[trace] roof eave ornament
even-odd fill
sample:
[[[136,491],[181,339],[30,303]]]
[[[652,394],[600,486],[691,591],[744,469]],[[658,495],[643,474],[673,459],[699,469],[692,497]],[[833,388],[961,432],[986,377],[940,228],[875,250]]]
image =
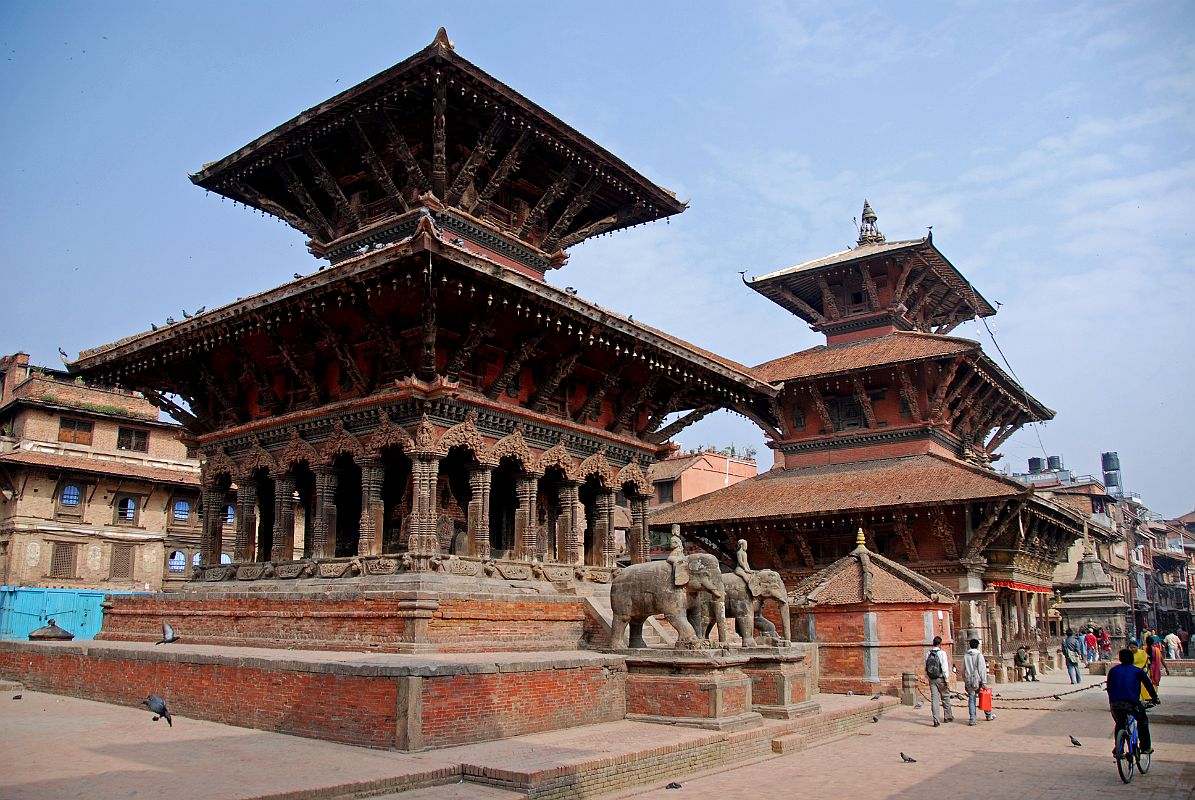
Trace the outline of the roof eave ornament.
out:
[[[454,45],[448,37],[445,27],[440,27],[433,41],[433,46],[440,47],[455,51]]]
[[[877,222],[878,218],[868,201],[865,198],[861,219],[859,235],[857,242],[858,245],[873,244],[879,244],[886,241],[884,236],[877,227]]]

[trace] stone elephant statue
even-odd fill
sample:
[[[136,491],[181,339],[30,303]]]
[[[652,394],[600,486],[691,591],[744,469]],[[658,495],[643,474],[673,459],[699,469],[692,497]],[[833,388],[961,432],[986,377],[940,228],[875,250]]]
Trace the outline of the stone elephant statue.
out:
[[[720,598],[724,597],[723,578],[716,557],[705,554],[693,554],[687,556],[678,574],[687,582],[677,586],[674,580],[673,565],[665,560],[629,565],[612,580],[610,594],[613,619],[611,634],[611,647],[623,647],[623,637],[629,624],[630,630],[629,646],[633,648],[647,647],[642,635],[643,624],[649,616],[663,614],[679,634],[678,647],[691,647],[697,643],[697,633],[688,620],[691,609],[700,604],[702,596]],[[714,618],[721,636],[725,636],[725,611]]]
[[[783,641],[791,641],[791,624],[788,605],[788,591],[778,573],[772,570],[755,570],[752,580],[755,595],[751,595],[743,578],[737,573],[729,572],[722,575],[725,596],[720,602],[711,594],[706,597],[707,605],[702,611],[697,627],[703,628],[707,636],[712,627],[711,614],[716,615],[722,605],[725,617],[734,619],[737,634],[742,638],[744,647],[754,646],[754,631],[758,630],[766,636],[774,639],[779,638],[776,627],[761,614],[762,601],[766,598],[775,599],[780,604],[783,632]],[[725,636],[719,627],[719,638],[725,643]]]

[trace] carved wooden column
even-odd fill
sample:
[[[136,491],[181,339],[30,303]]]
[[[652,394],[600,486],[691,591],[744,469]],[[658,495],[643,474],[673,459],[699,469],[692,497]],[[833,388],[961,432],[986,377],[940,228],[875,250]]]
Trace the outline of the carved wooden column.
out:
[[[594,566],[613,567],[616,551],[614,536],[614,490],[601,489],[596,496],[593,547],[591,561]]]
[[[380,460],[370,459],[361,464],[361,512],[357,550],[358,555],[378,555],[381,551],[379,532],[384,530],[384,501],[382,495],[384,479],[384,466]]]
[[[315,469],[315,507],[311,555],[316,558],[329,558],[335,555],[337,516],[335,497],[339,475],[338,471],[331,465],[317,465]]]
[[[235,523],[234,560],[238,562],[250,562],[255,561],[257,524],[256,506],[257,500],[257,481],[248,476],[237,479],[236,519]]]
[[[271,476],[275,483],[275,509],[271,559],[275,561],[289,561],[294,559],[294,493],[295,489],[293,476],[288,472],[276,473]]]
[[[583,563],[584,510],[579,500],[579,484],[574,481],[562,481],[559,485],[559,494],[558,503],[560,510],[557,525],[556,559],[559,563],[578,565]]]
[[[630,496],[632,526],[628,534],[628,547],[631,563],[645,563],[650,560],[650,542],[647,521],[647,509],[649,500],[647,496]]]
[[[201,537],[201,551],[200,560],[201,564],[219,564],[222,546],[223,507],[226,493],[220,489],[219,483],[214,481],[205,481],[202,494],[203,522]]]
[[[469,555],[477,558],[488,559],[490,555],[489,511],[492,470],[487,466],[476,466],[469,471],[469,479],[471,494],[468,511]]]
[[[537,556],[537,510],[536,506],[539,475],[532,473],[523,473],[518,477],[516,486],[518,505],[515,515],[515,559],[531,561]]]
[[[436,492],[440,456],[434,453],[423,452],[415,454],[413,461],[413,503],[411,533],[407,543],[411,554],[429,556],[439,555],[439,545],[437,533]]]

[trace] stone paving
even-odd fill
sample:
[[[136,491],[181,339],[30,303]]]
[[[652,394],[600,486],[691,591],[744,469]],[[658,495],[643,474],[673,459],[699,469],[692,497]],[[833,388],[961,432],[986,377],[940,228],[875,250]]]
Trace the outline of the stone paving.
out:
[[[19,800],[134,798],[311,800],[341,796],[349,785],[394,800],[511,800],[524,794],[458,780],[460,763],[502,764],[506,769],[545,767],[590,759],[621,750],[653,747],[704,735],[690,729],[621,722],[416,754],[377,751],[177,717],[173,729],[152,721],[144,710],[27,691],[19,701],[10,700],[16,689],[0,695],[0,799]],[[752,798],[793,796],[871,798],[945,797],[1090,800],[1133,793],[1134,798],[1195,798],[1195,678],[1168,678],[1163,681],[1163,705],[1154,712],[1154,768],[1127,788],[1120,783],[1110,754],[1112,726],[1100,688],[1071,695],[1063,673],[1055,673],[1040,683],[998,685],[997,720],[967,727],[965,703],[956,706],[956,722],[934,730],[929,724],[929,708],[893,707],[861,732],[810,749],[705,773],[675,776],[607,798]],[[827,710],[868,703],[867,698],[819,695]],[[900,762],[901,750],[919,759],[915,765]],[[682,783],[680,791],[663,788],[672,779]],[[1069,734],[1084,742],[1083,749],[1070,746]],[[1103,678],[1091,675],[1084,680],[1099,685]],[[1014,698],[1046,697],[1017,704]]]

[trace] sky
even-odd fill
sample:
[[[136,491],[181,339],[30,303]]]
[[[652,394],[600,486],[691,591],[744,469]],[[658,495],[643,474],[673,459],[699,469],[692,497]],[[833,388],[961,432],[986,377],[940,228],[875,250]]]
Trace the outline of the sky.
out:
[[[27,351],[36,363],[58,366],[60,346],[71,356],[201,306],[210,308],[276,285],[317,266],[300,233],[194,187],[186,176],[315,104],[423,49],[444,25],[459,54],[564,120],[691,204],[680,216],[577,245],[567,266],[547,278],[588,298],[750,366],[822,343],[806,324],[740,284],[739,271],[756,276],[846,249],[866,197],[889,240],[922,237],[930,225],[938,247],[1000,311],[989,322],[1007,365],[982,326],[969,322],[954,333],[972,338],[1058,416],[1020,432],[1005,444],[999,467],[1025,472],[1027,457],[1059,454],[1076,473],[1098,475],[1100,451],[1118,451],[1126,484],[1155,512],[1171,518],[1195,508],[1191,297],[1195,296],[1195,3],[1005,3],[673,2],[208,2],[0,3],[0,213],[4,226],[0,352]],[[676,437],[682,445],[756,447],[763,469],[772,464],[761,433],[744,418],[721,411]]]

